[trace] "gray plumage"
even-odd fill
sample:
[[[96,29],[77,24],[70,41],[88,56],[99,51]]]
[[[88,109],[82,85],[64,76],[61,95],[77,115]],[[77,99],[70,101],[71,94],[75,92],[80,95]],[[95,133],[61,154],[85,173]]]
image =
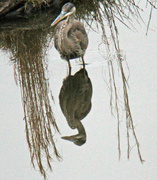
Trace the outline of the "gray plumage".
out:
[[[60,14],[54,21],[51,25],[52,26],[57,25],[55,29],[54,41],[55,47],[59,52],[61,56],[61,58],[65,59],[68,61],[71,59],[73,59],[81,57],[84,65],[84,58],[83,58],[88,45],[88,39],[87,34],[83,25],[80,21],[74,19],[76,9],[74,5],[71,3],[66,3],[62,8],[62,10]]]

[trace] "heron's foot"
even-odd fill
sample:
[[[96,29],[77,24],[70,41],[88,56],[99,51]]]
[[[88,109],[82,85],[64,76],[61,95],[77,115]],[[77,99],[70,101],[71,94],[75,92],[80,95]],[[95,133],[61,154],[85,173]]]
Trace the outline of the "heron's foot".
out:
[[[78,65],[82,65],[85,69],[85,66],[91,64],[89,63],[82,63]]]

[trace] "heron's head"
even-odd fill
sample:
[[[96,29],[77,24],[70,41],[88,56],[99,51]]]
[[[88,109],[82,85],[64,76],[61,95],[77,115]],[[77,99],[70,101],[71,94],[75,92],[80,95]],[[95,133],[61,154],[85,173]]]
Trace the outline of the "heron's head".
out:
[[[68,140],[79,146],[83,145],[86,141],[86,134],[76,134],[78,135],[68,136],[63,136],[62,139],[67,140]]]
[[[75,14],[76,10],[75,6],[71,3],[70,2],[65,4],[64,5],[62,8],[61,12],[53,22],[52,21],[51,27],[55,25],[59,22],[67,17],[71,16],[71,15]]]

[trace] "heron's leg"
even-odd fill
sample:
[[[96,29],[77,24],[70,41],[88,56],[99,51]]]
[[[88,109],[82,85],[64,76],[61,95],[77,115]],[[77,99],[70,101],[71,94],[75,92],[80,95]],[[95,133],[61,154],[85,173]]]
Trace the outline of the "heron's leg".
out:
[[[85,68],[85,63],[83,55],[82,58],[83,68]]]
[[[69,71],[69,75],[71,75],[71,65],[69,60],[67,60],[68,62]]]

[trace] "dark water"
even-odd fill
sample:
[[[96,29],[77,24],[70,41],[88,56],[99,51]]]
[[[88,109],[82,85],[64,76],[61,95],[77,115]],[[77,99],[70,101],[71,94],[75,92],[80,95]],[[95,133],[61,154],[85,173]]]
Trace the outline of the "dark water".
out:
[[[122,84],[119,71],[115,68],[115,73],[118,84],[117,88],[120,99],[120,123],[121,145],[121,162],[118,161],[118,150],[117,119],[111,115],[110,100],[111,95],[108,86],[109,82],[108,75],[108,64],[109,54],[106,53],[104,45],[100,45],[101,41],[101,31],[97,32],[89,30],[89,46],[86,52],[85,59],[87,64],[86,69],[89,77],[92,83],[93,92],[92,97],[92,108],[88,115],[84,118],[82,122],[85,128],[87,136],[87,141],[83,146],[79,147],[70,142],[61,139],[61,136],[77,134],[77,131],[70,129],[62,112],[60,107],[58,98],[63,81],[68,75],[68,66],[66,62],[60,59],[58,52],[55,49],[51,40],[51,32],[47,36],[47,30],[43,31],[37,29],[24,31],[9,31],[2,34],[6,41],[1,41],[0,62],[0,103],[1,107],[0,118],[0,152],[1,156],[0,167],[0,179],[6,180],[13,179],[21,179],[32,180],[43,179],[39,171],[35,171],[30,161],[34,162],[35,167],[47,170],[46,156],[50,155],[55,162],[51,162],[53,172],[47,171],[48,179],[62,180],[66,179],[69,180],[74,179],[78,180],[89,179],[129,179],[155,179],[157,172],[156,164],[157,160],[156,155],[157,146],[156,143],[157,133],[156,129],[157,97],[157,86],[156,77],[157,57],[156,16],[154,14],[151,24],[151,28],[155,31],[149,31],[148,37],[145,34],[146,27],[137,27],[138,32],[132,32],[119,23],[120,41],[123,58],[126,57],[127,63],[124,61],[126,76],[129,77],[129,88],[128,92],[133,120],[136,133],[140,146],[142,157],[146,161],[143,166],[139,159],[134,137],[130,134],[130,146],[133,147],[130,154],[130,161],[127,160],[127,145],[126,122],[121,94]],[[79,60],[72,60],[72,74],[75,74],[82,67]],[[116,53],[113,51],[110,57],[114,58]],[[56,132],[59,127],[60,134]],[[19,37],[24,39],[18,41]],[[51,146],[46,146],[49,142]],[[57,155],[62,157],[57,159]],[[43,162],[43,167],[39,163]],[[53,137],[53,141],[49,140]],[[148,17],[144,16],[145,20]],[[117,67],[115,62],[114,67]],[[62,160],[59,163],[58,159]],[[11,51],[5,51],[6,49]],[[57,148],[57,151],[53,151]]]

